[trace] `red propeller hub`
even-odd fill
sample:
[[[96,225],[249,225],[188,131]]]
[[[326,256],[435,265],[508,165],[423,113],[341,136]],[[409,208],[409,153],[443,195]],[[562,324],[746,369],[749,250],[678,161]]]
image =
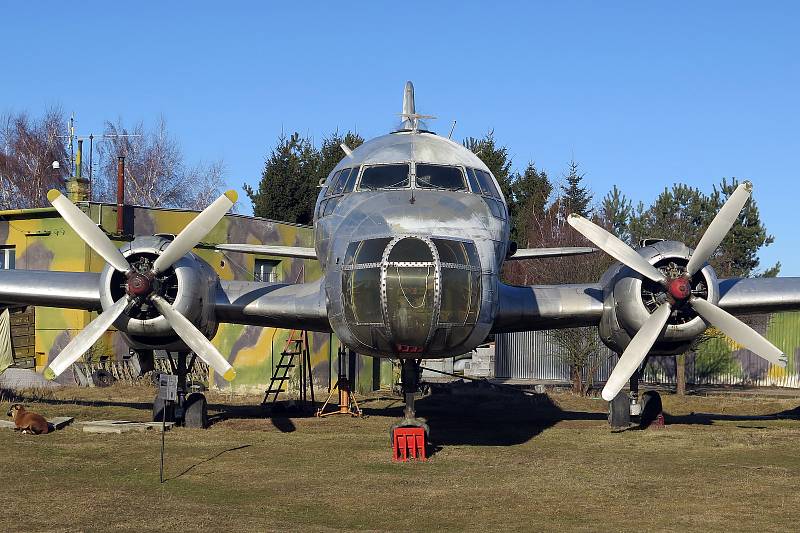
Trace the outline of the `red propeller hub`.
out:
[[[134,273],[127,278],[127,291],[130,295],[137,296],[145,296],[151,291],[151,280],[146,276],[138,273]]]
[[[669,294],[676,300],[686,300],[691,294],[691,285],[689,280],[683,277],[670,280],[668,287]]]

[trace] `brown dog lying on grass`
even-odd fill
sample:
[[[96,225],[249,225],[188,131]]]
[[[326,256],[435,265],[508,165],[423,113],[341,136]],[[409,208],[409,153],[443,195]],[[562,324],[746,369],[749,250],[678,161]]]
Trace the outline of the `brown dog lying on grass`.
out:
[[[38,414],[32,412],[28,412],[21,404],[13,404],[7,414],[7,416],[12,417],[16,426],[15,430],[20,431],[24,434],[45,434],[49,432],[49,427],[48,423],[44,417]]]

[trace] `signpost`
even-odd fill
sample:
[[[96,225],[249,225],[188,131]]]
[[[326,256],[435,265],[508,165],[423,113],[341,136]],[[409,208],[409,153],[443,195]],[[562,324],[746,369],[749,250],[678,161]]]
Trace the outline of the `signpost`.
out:
[[[175,375],[161,373],[159,376],[159,398],[163,401],[162,416],[162,435],[160,465],[160,483],[164,484],[164,458],[165,436],[167,408],[169,403],[177,400],[177,391],[178,377]]]

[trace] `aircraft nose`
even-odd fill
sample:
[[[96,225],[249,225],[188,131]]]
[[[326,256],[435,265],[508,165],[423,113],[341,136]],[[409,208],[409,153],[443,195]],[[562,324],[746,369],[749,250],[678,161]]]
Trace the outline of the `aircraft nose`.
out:
[[[360,342],[376,350],[395,352],[399,355],[429,354],[450,349],[464,341],[474,325],[480,300],[480,267],[473,243],[415,236],[372,239],[350,243],[342,269],[342,278],[345,316],[348,327]]]

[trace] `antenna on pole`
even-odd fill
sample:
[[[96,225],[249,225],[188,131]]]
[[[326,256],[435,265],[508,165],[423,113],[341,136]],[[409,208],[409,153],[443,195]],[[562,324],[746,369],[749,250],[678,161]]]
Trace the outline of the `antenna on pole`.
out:
[[[405,86],[402,113],[400,114],[402,121],[399,131],[408,131],[417,132],[419,129],[419,119],[432,119],[437,118],[431,115],[425,115],[417,114],[415,108],[415,104],[414,87],[412,81],[407,81]]]
[[[458,121],[454,120],[453,121],[448,137],[448,139],[451,139],[457,122]]]

